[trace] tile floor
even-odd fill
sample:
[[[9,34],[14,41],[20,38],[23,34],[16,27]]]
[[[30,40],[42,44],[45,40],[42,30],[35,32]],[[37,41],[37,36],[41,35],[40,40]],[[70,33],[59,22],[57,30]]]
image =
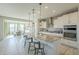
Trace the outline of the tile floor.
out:
[[[0,41],[0,55],[28,55],[28,44],[26,44],[25,48],[24,48],[24,38],[20,36],[17,37],[14,37],[14,36],[9,36],[9,37],[7,37],[7,38],[1,41]],[[48,46],[45,47],[45,52],[47,55],[56,54],[54,53],[55,51],[53,51],[52,49],[50,49],[51,47],[48,47]],[[33,51],[30,52],[30,55],[33,55]],[[28,42],[27,43],[28,43]],[[52,51],[52,52],[51,51]]]

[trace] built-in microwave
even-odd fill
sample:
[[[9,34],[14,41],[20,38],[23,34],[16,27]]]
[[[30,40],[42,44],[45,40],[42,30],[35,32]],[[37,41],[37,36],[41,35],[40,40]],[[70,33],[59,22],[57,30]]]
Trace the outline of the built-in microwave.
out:
[[[64,25],[64,30],[76,30],[77,26],[76,28],[76,25]]]
[[[64,35],[63,33],[64,38],[69,39],[67,40],[77,41],[77,25],[64,25]]]

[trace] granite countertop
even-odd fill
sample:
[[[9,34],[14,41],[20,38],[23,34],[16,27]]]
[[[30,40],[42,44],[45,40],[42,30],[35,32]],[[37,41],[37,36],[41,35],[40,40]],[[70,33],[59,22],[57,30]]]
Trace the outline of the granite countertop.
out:
[[[40,32],[38,33],[50,35],[57,36],[63,37],[63,34],[61,33],[57,33],[45,32]]]
[[[59,34],[63,34],[63,28],[54,28],[50,27],[46,29],[45,29],[39,32],[43,32],[54,33]]]
[[[40,42],[49,46],[53,48],[55,44],[56,45],[60,43],[57,43],[61,40],[54,41],[51,41],[39,39],[36,39],[36,41],[40,41]]]

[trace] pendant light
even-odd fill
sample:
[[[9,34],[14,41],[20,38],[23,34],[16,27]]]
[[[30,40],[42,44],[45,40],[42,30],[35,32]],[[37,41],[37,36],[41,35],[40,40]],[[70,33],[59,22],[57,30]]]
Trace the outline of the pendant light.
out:
[[[30,13],[28,13],[29,17],[29,26],[30,24]]]
[[[39,3],[40,9],[40,20],[41,18],[41,9],[42,3]]]
[[[33,17],[32,28],[33,28],[32,31],[33,31],[32,34],[34,40],[35,38],[35,24],[34,20],[35,22],[34,17],[34,13],[35,9],[34,8],[32,9]]]
[[[29,17],[29,26],[28,24],[29,28],[29,35],[31,35],[31,31],[30,33],[31,29],[30,24],[30,12],[28,13]]]
[[[39,21],[38,30],[38,36],[40,31],[40,26],[41,14],[41,9],[42,3],[39,3],[39,13],[40,11],[39,16],[38,23]]]

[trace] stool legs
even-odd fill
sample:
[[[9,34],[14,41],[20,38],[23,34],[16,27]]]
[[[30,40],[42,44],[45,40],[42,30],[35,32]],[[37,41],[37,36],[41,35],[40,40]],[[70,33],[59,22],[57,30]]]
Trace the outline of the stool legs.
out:
[[[29,55],[29,52],[31,49],[32,46],[34,49],[34,55],[39,55],[37,54],[41,53],[41,55],[45,55],[44,47],[40,47],[39,46],[40,46],[39,43],[40,42],[29,42],[28,53]],[[36,43],[38,46],[39,47],[35,46],[36,45]],[[33,47],[32,44],[32,43],[34,43]]]
[[[45,52],[43,47],[43,51],[42,54],[45,55]]]
[[[34,48],[32,45],[33,42],[31,42],[29,43],[28,52],[29,55],[29,51],[31,50],[32,46],[34,51],[35,49]]]
[[[36,47],[34,55],[38,55],[40,49],[42,51],[40,53],[43,55],[45,55],[44,48],[41,49],[37,48]]]
[[[37,53],[37,50],[35,49],[34,55],[38,54]]]
[[[24,46],[25,48],[26,45],[26,41],[25,39]]]
[[[29,42],[28,53],[29,54],[30,47],[30,43]]]

